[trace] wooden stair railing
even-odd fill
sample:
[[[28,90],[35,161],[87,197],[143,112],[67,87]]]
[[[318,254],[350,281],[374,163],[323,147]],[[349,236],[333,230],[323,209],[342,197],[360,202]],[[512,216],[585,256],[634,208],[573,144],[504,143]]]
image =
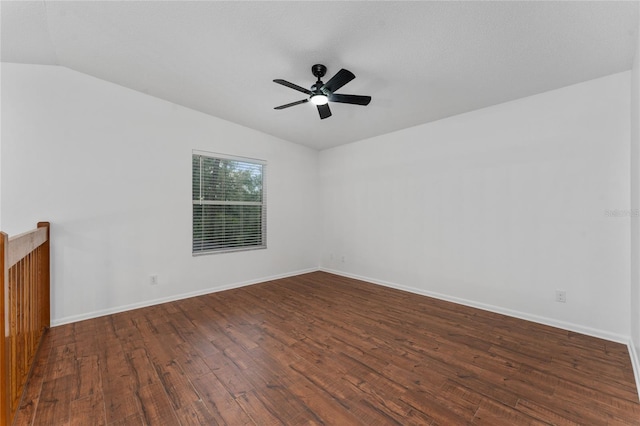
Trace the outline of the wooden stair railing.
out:
[[[44,333],[50,326],[50,244],[49,240],[50,226],[48,222],[40,222],[34,230],[9,238],[6,233],[0,232],[0,257],[1,277],[0,306],[2,310],[0,317],[0,328],[3,332],[3,337],[0,341],[0,426],[7,426],[11,425],[21,399],[24,387]]]

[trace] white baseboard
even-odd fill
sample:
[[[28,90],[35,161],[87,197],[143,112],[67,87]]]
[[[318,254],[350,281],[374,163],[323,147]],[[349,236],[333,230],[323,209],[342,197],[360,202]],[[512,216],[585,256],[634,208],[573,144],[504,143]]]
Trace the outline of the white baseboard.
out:
[[[179,294],[166,297],[129,304],[86,313],[78,315],[69,316],[51,320],[51,326],[53,327],[108,315],[165,303],[203,295],[247,286],[265,282],[318,271],[318,268],[310,268],[310,269],[295,271],[287,273],[250,280],[211,288],[204,289],[192,292]]]
[[[356,279],[388,287],[434,298],[488,311],[542,324],[595,337],[627,345],[629,341],[629,336],[622,335],[554,319],[491,305],[456,297],[390,282],[384,281],[336,270],[321,267],[320,270],[325,272]]]

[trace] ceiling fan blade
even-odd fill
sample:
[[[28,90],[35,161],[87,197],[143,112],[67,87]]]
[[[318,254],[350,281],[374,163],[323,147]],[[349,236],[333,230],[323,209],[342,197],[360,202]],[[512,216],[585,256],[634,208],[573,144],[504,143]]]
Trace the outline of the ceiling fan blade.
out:
[[[279,110],[284,109],[290,107],[308,102],[308,99],[305,99],[298,101],[283,105],[275,107],[274,109]]]
[[[352,104],[361,105],[365,106],[369,104],[371,100],[370,96],[351,95],[345,94],[332,94],[329,98],[330,101],[334,102]]]
[[[328,104],[324,104],[326,105],[317,105],[317,108],[321,119],[324,119],[329,117],[332,115]]]
[[[332,93],[336,91],[343,86],[355,78],[355,75],[346,69],[342,69],[332,77],[320,90],[325,91]]]
[[[280,79],[275,79],[274,82],[285,86],[309,95],[313,94],[312,93],[311,91],[302,87],[284,80]]]

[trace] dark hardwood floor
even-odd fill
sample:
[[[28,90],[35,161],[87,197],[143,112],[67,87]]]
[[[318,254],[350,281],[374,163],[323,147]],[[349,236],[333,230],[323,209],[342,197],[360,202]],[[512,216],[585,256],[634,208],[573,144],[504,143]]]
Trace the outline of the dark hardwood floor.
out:
[[[485,424],[490,425],[548,424],[569,425],[640,424],[640,406],[626,346],[570,332],[325,273],[317,272],[52,328],[44,339],[17,418],[17,425],[277,425],[431,425]]]

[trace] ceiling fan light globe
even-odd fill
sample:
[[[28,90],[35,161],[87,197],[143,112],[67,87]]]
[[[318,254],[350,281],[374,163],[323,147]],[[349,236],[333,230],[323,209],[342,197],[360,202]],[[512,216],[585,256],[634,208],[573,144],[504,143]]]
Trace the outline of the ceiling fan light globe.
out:
[[[318,105],[326,105],[329,101],[327,96],[322,94],[316,94],[311,96],[310,100],[313,104]]]

